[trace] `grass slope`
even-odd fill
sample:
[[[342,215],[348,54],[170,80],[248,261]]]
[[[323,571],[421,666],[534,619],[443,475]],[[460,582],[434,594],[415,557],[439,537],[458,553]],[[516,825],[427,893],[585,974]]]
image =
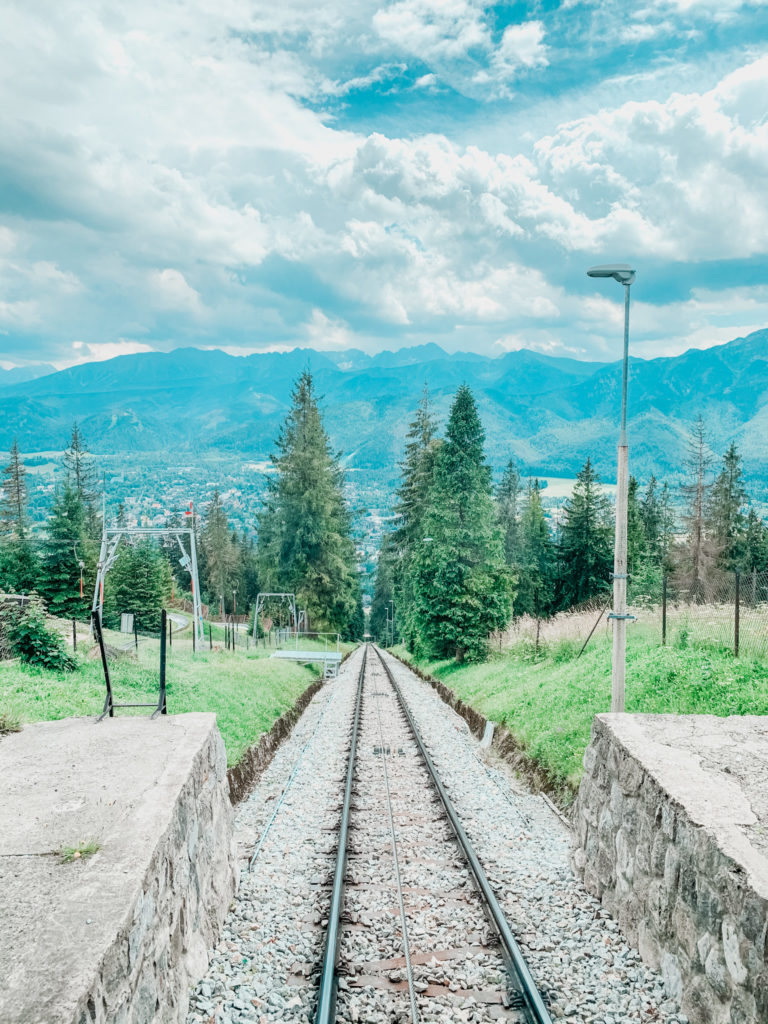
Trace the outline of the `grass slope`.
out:
[[[528,645],[520,645],[481,664],[460,665],[452,661],[419,661],[417,666],[445,683],[464,701],[491,720],[506,725],[528,755],[545,767],[567,794],[575,792],[582,774],[582,760],[594,715],[610,709],[611,677],[611,651],[609,637],[600,637],[579,659],[575,658],[581,645],[568,640],[553,644],[537,658]],[[626,703],[627,712],[730,715],[768,714],[768,664],[751,658],[735,659],[729,652],[713,647],[661,647],[656,640],[640,631],[630,631],[627,654]],[[402,657],[413,660],[403,648],[395,650]]]
[[[167,658],[167,700],[170,714],[197,711],[215,712],[226,746],[229,765],[236,764],[245,751],[283,713],[290,708],[318,674],[320,667],[269,659],[270,650],[225,652],[219,648],[193,655],[177,645]],[[8,661],[0,663],[0,714],[14,721],[31,722],[75,716],[95,716],[101,712],[106,693],[100,660],[87,658],[78,651],[78,669],[71,673],[53,673]],[[158,693],[159,643],[143,640],[139,646],[138,659],[122,658],[110,667],[115,703],[157,702]],[[150,713],[149,709],[117,711],[121,715]]]

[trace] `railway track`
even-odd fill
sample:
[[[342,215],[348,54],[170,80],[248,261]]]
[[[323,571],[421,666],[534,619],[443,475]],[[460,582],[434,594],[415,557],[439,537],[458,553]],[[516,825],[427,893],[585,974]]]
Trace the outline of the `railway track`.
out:
[[[358,678],[337,850],[315,1024],[331,1024],[336,1021],[393,1022],[513,1021],[522,1024],[551,1024],[551,1018],[498,901],[433,764],[407,704],[381,652],[371,645],[365,650]]]

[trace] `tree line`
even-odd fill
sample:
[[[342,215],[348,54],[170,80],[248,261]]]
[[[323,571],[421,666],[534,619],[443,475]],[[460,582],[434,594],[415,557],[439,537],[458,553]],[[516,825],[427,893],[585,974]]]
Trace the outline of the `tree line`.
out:
[[[54,490],[52,503],[42,536],[33,530],[29,519],[26,471],[16,440],[13,444],[0,480],[0,591],[25,594],[38,593],[51,616],[87,620],[93,598],[103,526],[102,493],[95,461],[76,423],[61,461],[62,472]],[[116,558],[107,575],[104,591],[104,624],[110,627],[119,626],[121,612],[133,613],[138,630],[159,630],[161,609],[175,598],[191,597],[190,575],[180,563],[180,550],[173,540],[145,538],[120,543]],[[196,533],[202,600],[217,608],[224,594],[226,612],[232,611],[235,591],[246,609],[257,588],[254,541],[230,528],[217,490],[203,516],[186,518],[181,511],[168,515],[165,526],[192,527]],[[125,508],[120,504],[113,526],[128,526]]]
[[[220,492],[216,489],[201,516],[172,512],[164,525],[195,530],[202,601],[210,606],[212,614],[248,611],[260,590],[293,592],[312,629],[339,632],[346,638],[361,638],[364,631],[361,585],[354,542],[352,516],[343,494],[344,479],[338,455],[333,452],[322,421],[311,373],[302,373],[293,391],[292,404],[277,439],[263,505],[256,522],[258,539],[232,529]],[[103,528],[102,495],[94,459],[76,423],[67,447],[43,535],[33,531],[29,520],[26,470],[15,440],[0,479],[0,592],[39,593],[52,616],[87,619],[91,607]],[[132,612],[140,630],[157,630],[162,608],[175,598],[191,597],[189,572],[180,563],[180,550],[172,538],[147,538],[121,542],[116,560],[107,574],[104,595],[104,623],[117,627],[121,612]],[[114,526],[127,526],[126,509],[120,505]]]
[[[507,628],[512,616],[545,617],[609,594],[613,564],[614,510],[588,457],[554,525],[543,508],[541,482],[534,478],[523,481],[517,463],[510,458],[494,491],[483,453],[483,433],[471,393],[465,385],[456,394],[443,439],[439,437],[426,390],[407,435],[395,510],[395,528],[383,538],[374,589],[369,629],[380,640],[392,635],[389,615],[394,614],[397,634],[413,652],[439,657],[483,657],[491,631]],[[695,595],[714,571],[768,571],[768,529],[749,499],[737,444],[731,443],[718,468],[701,417],[691,429],[683,482],[678,491],[652,475],[644,488],[631,476],[628,497],[628,563],[630,599],[660,600],[663,574],[673,573]]]

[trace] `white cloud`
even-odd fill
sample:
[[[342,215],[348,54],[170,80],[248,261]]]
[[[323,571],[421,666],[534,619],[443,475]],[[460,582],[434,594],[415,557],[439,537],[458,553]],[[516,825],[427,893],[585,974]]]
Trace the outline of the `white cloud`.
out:
[[[768,160],[768,129],[760,96],[768,94],[768,57],[764,57],[727,76],[709,93],[674,94],[666,101],[631,102],[561,126],[556,133],[541,140],[535,148],[543,170],[556,193],[577,196],[594,193],[599,185],[600,201],[587,213],[577,213],[575,201],[558,234],[543,224],[541,228],[570,248],[602,250],[617,245],[633,252],[681,260],[744,257],[765,252],[768,233],[768,208],[764,201],[764,183]]]
[[[310,319],[305,328],[307,341],[310,347],[321,351],[325,350],[346,349],[354,346],[355,338],[348,325],[342,320],[335,318],[329,317],[319,309],[314,308]]]
[[[35,300],[4,301],[0,299],[0,327],[16,328],[30,327],[41,321],[41,315],[39,305]]]
[[[197,316],[204,310],[199,293],[190,286],[181,272],[173,268],[166,268],[160,271],[153,271],[149,276],[150,288],[155,306],[162,310],[170,310],[190,313]]]
[[[500,74],[506,77],[512,76],[521,68],[543,67],[548,65],[547,48],[543,41],[545,32],[542,21],[530,21],[520,24],[508,26],[504,31],[500,45],[493,53],[492,62]]]
[[[128,339],[121,339],[115,342],[95,343],[87,343],[80,341],[73,342],[71,347],[73,351],[77,353],[77,357],[55,362],[56,369],[63,369],[70,366],[92,361],[103,361],[120,356],[155,351],[153,347],[148,344]]]
[[[351,92],[364,90],[375,84],[398,78],[407,70],[407,65],[403,63],[379,65],[366,75],[354,77],[342,82],[327,83],[322,90],[330,95],[343,96]]]
[[[474,50],[483,50],[489,47],[490,36],[482,6],[469,0],[399,0],[377,11],[373,18],[373,26],[381,38],[401,50],[426,60],[463,58]]]

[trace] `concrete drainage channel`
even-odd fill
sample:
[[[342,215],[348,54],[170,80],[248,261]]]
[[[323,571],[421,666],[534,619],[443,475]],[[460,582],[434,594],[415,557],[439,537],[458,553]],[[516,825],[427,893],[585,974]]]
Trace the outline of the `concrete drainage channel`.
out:
[[[337,854],[339,822],[361,651],[315,697],[237,814],[236,831],[243,869],[238,892],[207,971],[194,990],[187,1023],[314,1022]],[[509,791],[497,770],[478,761],[477,743],[434,691],[400,663],[386,659],[507,919],[512,927],[552,1019],[589,1024],[632,1024],[656,1020],[685,1024],[656,973],[645,968],[602,907],[575,880],[569,868],[570,834],[539,796]],[[391,837],[384,808],[378,808],[384,759],[394,781],[397,761],[414,761],[407,739],[396,733],[397,715],[385,715],[384,677],[371,684],[360,740],[368,764],[353,790],[345,913],[342,917],[336,1020],[382,1024],[409,1019],[408,975]],[[394,823],[418,1019],[440,1023],[525,1018],[508,991],[494,935],[483,915],[472,917],[471,875],[450,856],[427,849],[440,823],[418,826],[397,803],[404,794],[396,783],[392,787]],[[442,878],[453,886],[432,909],[427,889]],[[368,840],[355,821],[378,826],[378,838]],[[267,825],[271,825],[249,872],[248,864]],[[431,798],[422,797],[422,814],[432,816]]]

